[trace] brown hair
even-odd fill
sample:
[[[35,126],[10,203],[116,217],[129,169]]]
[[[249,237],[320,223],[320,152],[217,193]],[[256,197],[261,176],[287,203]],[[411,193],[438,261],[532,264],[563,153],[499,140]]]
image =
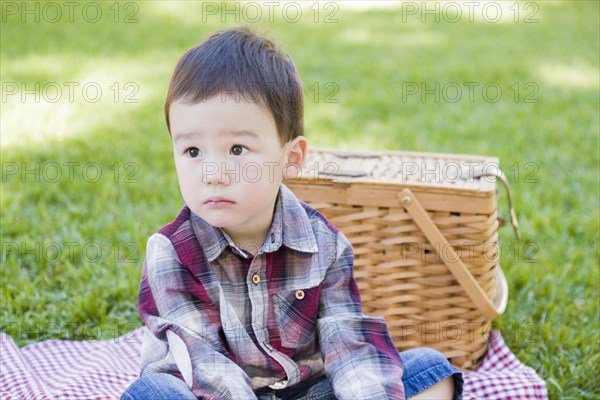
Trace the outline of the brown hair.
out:
[[[279,133],[281,145],[304,133],[303,118],[303,97],[302,84],[296,68],[292,60],[276,43],[246,27],[238,27],[216,32],[204,42],[186,52],[178,62],[171,79],[164,108],[167,126],[170,132],[169,110],[174,101],[179,100],[191,103],[198,103],[218,94],[234,94],[248,101],[256,101],[271,111]]]

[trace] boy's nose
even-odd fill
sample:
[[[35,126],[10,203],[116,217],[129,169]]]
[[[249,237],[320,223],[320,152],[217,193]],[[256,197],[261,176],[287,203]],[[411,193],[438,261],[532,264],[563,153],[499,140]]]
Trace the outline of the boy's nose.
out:
[[[202,166],[202,173],[203,183],[208,184],[220,184],[229,185],[232,179],[231,175],[235,173],[235,169],[229,168],[225,163],[209,162],[205,162]]]

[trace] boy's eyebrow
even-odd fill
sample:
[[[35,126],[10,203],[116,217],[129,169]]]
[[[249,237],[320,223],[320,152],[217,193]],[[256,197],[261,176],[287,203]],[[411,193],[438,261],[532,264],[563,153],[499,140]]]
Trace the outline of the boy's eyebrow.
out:
[[[245,136],[257,139],[259,136],[256,132],[249,130],[236,130],[232,131],[228,131],[224,132],[224,135],[233,136]]]
[[[187,139],[189,139],[197,135],[199,133],[195,132],[191,132],[187,133],[175,134],[173,139],[175,143],[182,140]]]
[[[223,135],[227,136],[244,137],[248,137],[256,139],[260,137],[256,132],[249,130],[234,130],[232,131],[227,131],[223,132]],[[189,139],[195,136],[199,135],[199,133],[194,131],[194,132],[175,134],[174,137],[174,143],[182,140]]]

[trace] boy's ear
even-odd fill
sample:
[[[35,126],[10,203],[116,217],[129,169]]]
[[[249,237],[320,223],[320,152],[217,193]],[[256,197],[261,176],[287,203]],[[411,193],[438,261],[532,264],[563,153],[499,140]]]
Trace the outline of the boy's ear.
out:
[[[299,136],[286,144],[287,149],[286,154],[286,164],[284,170],[284,179],[293,179],[299,176],[305,162],[307,149],[307,139],[303,136]]]

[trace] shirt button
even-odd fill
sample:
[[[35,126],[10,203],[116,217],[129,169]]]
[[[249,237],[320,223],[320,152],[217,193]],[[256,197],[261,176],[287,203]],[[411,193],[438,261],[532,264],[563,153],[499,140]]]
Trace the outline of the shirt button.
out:
[[[295,294],[295,296],[298,300],[302,300],[305,296],[305,294],[303,290],[297,290]]]
[[[258,274],[254,274],[252,277],[252,281],[255,285],[259,284],[261,279],[260,280],[260,276]]]
[[[269,343],[265,342],[264,344],[266,348],[270,351],[273,351],[274,349]]]

